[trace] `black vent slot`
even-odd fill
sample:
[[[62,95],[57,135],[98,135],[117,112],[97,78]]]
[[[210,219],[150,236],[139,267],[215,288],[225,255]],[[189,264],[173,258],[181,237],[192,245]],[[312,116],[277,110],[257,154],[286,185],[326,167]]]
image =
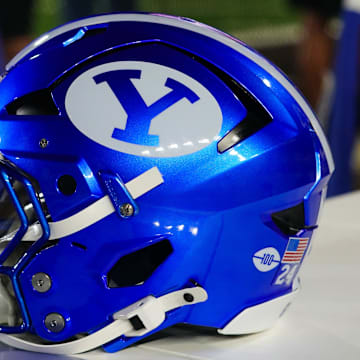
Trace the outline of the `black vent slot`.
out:
[[[247,110],[247,116],[241,121],[221,139],[219,140],[217,148],[219,153],[222,153],[230,149],[266,126],[273,120],[271,115],[259,101],[244,87],[225,72],[210,62],[198,56],[183,49],[180,49],[170,44],[166,44],[166,46],[172,47],[194,59],[206,67],[226,84]]]
[[[15,100],[6,106],[7,114],[16,115],[59,115],[59,111],[53,99],[50,91],[46,89],[33,92],[28,94],[22,97]]]
[[[200,63],[206,67],[226,84],[247,110],[247,115],[242,121],[226,134],[223,138],[219,140],[217,148],[219,153],[223,153],[263,128],[273,120],[271,115],[255,97],[240,84],[225,72],[210,62],[201,57],[182,49],[180,49],[170,44],[165,44],[187,55]]]
[[[99,26],[85,27],[84,30],[85,30],[85,34],[83,38],[96,35],[101,34],[107,31],[107,25],[102,25],[102,24]]]
[[[105,25],[101,24],[100,26],[96,25],[94,25],[87,27],[87,26],[80,29],[71,37],[65,41],[63,42],[63,46],[68,46],[73,44],[74,43],[84,39],[86,37],[87,37],[99,34],[105,32],[107,29],[107,25]]]
[[[232,90],[245,107],[247,110],[247,114],[245,118],[221,139],[218,143],[218,151],[222,153],[228,150],[266,126],[268,124],[272,121],[272,118],[262,105],[248,92],[235,82],[233,80],[231,88]]]
[[[166,46],[172,47],[194,59],[206,67],[218,77],[231,89],[234,94],[244,106],[247,110],[247,115],[242,121],[226,134],[223,138],[219,140],[217,148],[219,153],[225,152],[263,128],[273,120],[271,115],[255,97],[240,84],[225,72],[210,62],[198,56],[183,49],[180,49],[170,44],[166,44]]]
[[[295,206],[272,214],[271,216],[273,221],[276,225],[283,233],[287,235],[292,236],[296,235],[299,231],[304,230],[310,230],[315,229],[318,225],[310,226],[305,226],[305,218],[304,205],[305,204],[301,203]]]
[[[167,240],[163,240],[154,244],[124,256],[118,260],[109,272],[107,276],[108,282],[108,286],[111,288],[124,287],[140,285],[151,276],[151,275],[168,257],[172,253],[173,249],[169,241]]]

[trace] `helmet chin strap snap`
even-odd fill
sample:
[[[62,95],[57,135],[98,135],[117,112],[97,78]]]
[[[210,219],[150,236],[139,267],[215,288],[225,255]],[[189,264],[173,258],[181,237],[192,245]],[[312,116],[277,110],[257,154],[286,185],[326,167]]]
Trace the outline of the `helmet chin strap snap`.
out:
[[[169,293],[160,297],[148,296],[117,312],[113,316],[114,321],[100,330],[84,337],[70,342],[49,345],[39,344],[27,341],[19,336],[0,334],[0,341],[8,345],[24,350],[43,353],[68,355],[81,353],[92,350],[109,342],[123,335],[127,337],[132,337],[141,336],[154,330],[165,321],[167,312],[187,305],[192,305],[206,301],[208,297],[206,292],[203,288],[196,286],[197,287],[187,288]]]

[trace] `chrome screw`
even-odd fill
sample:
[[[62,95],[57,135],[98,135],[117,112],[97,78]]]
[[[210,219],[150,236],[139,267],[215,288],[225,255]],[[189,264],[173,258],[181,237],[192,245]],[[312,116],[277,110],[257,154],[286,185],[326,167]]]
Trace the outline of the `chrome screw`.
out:
[[[126,203],[122,205],[121,204],[120,210],[120,214],[124,217],[129,217],[133,215],[134,213],[134,208],[130,203]]]
[[[37,292],[44,293],[46,292],[50,289],[52,285],[51,278],[45,273],[41,273],[43,272],[33,275],[32,280],[32,285],[35,291],[36,290]]]
[[[55,333],[61,332],[64,329],[65,325],[65,320],[62,315],[61,315],[57,313],[50,313],[52,314],[48,314],[45,319],[45,325],[48,330]]]
[[[48,146],[49,142],[47,139],[43,138],[39,141],[39,146],[44,149],[45,148]]]

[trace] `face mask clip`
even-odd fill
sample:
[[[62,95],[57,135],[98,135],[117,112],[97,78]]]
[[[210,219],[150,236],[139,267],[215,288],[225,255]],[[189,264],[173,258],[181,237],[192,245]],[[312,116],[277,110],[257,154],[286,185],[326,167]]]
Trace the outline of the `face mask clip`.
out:
[[[107,172],[100,172],[99,174],[102,181],[109,197],[118,215],[122,218],[129,218],[136,215],[139,211],[138,207],[126,186],[118,174],[115,174]]]

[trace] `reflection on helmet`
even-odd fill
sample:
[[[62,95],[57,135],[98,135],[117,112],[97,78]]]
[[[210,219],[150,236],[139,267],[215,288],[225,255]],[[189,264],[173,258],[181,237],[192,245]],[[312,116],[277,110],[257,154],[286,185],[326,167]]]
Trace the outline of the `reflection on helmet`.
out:
[[[16,347],[32,351],[66,354],[83,352],[102,346],[109,352],[117,351],[161,329],[180,323],[211,327],[223,334],[242,334],[260,331],[272,326],[285,310],[298,289],[298,272],[309,250],[328,182],[334,167],[328,145],[320,127],[307,103],[281,72],[261,56],[240,42],[218,31],[187,19],[151,14],[111,14],[82,19],[57,28],[34,41],[10,62],[0,86],[0,149],[1,153],[0,242],[1,310],[8,313],[1,317],[0,340]]]

